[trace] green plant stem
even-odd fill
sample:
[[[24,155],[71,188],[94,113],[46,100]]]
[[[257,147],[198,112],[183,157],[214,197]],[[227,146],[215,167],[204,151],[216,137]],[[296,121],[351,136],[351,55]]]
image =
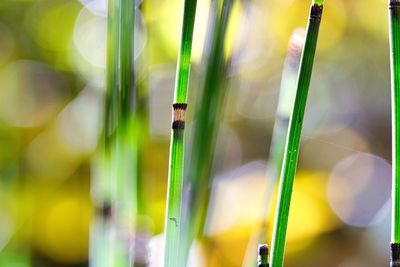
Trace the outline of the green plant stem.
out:
[[[190,188],[189,204],[185,221],[184,235],[182,239],[184,245],[183,262],[187,263],[189,253],[192,242],[202,231],[205,224],[210,191],[211,169],[213,160],[217,134],[219,129],[219,125],[224,105],[226,90],[222,85],[225,79],[226,65],[224,56],[225,38],[229,19],[233,2],[232,0],[214,0],[212,3],[207,35],[206,40],[205,57],[206,71],[199,98],[196,107],[194,118],[193,137],[191,141],[191,153],[188,170],[186,174]]]
[[[121,108],[121,121],[124,125],[128,122],[134,113],[136,108],[136,104],[138,96],[134,87],[134,71],[133,54],[135,15],[135,11],[134,0],[121,0],[120,31],[120,57],[121,79],[121,90],[120,94]]]
[[[120,160],[118,180],[119,191],[121,206],[125,209],[124,213],[127,213],[128,223],[130,226],[136,217],[138,203],[137,194],[138,190],[137,185],[139,177],[138,168],[138,151],[140,132],[140,119],[137,113],[138,99],[138,94],[134,82],[135,81],[133,55],[135,12],[134,0],[121,0],[120,19],[120,53],[119,57],[120,63],[120,75],[121,79],[120,86],[120,105],[119,124],[118,128],[119,134],[119,142]]]
[[[118,174],[116,184],[117,188],[116,195],[117,216],[116,220],[120,232],[122,231],[127,236],[132,236],[135,231],[134,227],[137,222],[139,201],[138,197],[139,163],[139,150],[141,131],[140,117],[137,113],[138,109],[138,93],[135,84],[134,62],[133,58],[135,15],[135,4],[134,0],[120,0],[120,32],[119,36],[120,52],[119,56],[120,76],[119,109],[118,142]],[[122,252],[122,257],[121,262],[126,262],[130,266],[134,266],[134,254],[131,248],[130,243],[126,243],[119,240]]]
[[[118,93],[119,89],[119,68],[118,64],[119,50],[119,2],[116,0],[108,0],[108,7],[107,51],[106,60],[106,90],[105,94],[104,127],[101,138],[102,142],[99,146],[98,150],[99,154],[95,160],[95,172],[92,183],[92,195],[96,208],[96,217],[91,226],[90,251],[90,266],[99,267],[115,266],[115,259],[112,250],[112,228],[111,224],[113,212],[112,206],[113,202],[113,184],[117,174],[115,166],[116,164],[115,157],[117,138],[118,114],[119,97]]]
[[[180,239],[182,224],[181,212],[182,206],[183,173],[184,161],[184,137],[185,115],[187,104],[187,97],[190,67],[193,31],[194,27],[197,0],[185,0],[181,38],[181,44],[179,52],[175,88],[173,111],[172,131],[171,136],[170,155],[167,200],[167,206],[165,224],[165,250],[164,267],[179,267],[180,248]]]
[[[393,167],[392,176],[392,215],[391,258],[391,266],[400,266],[400,0],[390,0],[389,5],[389,22],[390,42],[391,76],[392,108],[392,169]]]
[[[246,250],[243,266],[248,267],[256,266],[255,252],[258,244],[266,242],[266,238],[268,225],[268,216],[271,209],[274,190],[277,179],[282,166],[283,156],[285,149],[285,145],[290,117],[293,107],[297,77],[301,53],[303,49],[304,42],[301,42],[299,37],[300,33],[295,30],[289,43],[289,50],[284,65],[279,93],[279,99],[276,113],[267,166],[267,184],[263,199],[264,204],[261,211],[261,221],[259,226],[253,232]]]
[[[400,243],[400,165],[400,93],[400,1],[391,1],[390,16],[390,24],[391,70],[392,104],[392,127],[393,131],[392,135],[393,139],[393,210],[392,219],[393,217],[392,226],[392,243]]]
[[[184,8],[183,23],[182,31],[181,36],[181,41],[178,58],[178,64],[176,77],[175,88],[174,103],[186,103],[187,101],[188,86],[189,82],[190,66],[193,34],[195,18],[197,0],[185,0]]]
[[[119,20],[118,22],[119,14],[119,0],[109,0],[108,5],[108,22],[107,45],[106,85],[105,110],[105,128],[104,135],[105,153],[109,155],[113,144],[116,140],[116,132],[118,121],[118,106],[119,98],[118,100],[119,80],[119,68],[118,64],[119,52]]]
[[[304,114],[311,76],[315,52],[317,43],[319,28],[323,8],[322,4],[313,4],[311,8],[308,26],[307,27],[305,44],[301,60],[297,85],[296,95],[292,113],[290,118],[288,135],[286,143],[278,199],[274,227],[271,255],[271,267],[283,267],[283,262],[290,205],[297,164],[302,127]]]

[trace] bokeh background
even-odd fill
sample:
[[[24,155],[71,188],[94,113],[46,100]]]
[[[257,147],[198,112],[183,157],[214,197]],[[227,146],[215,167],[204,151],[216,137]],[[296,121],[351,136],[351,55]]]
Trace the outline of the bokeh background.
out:
[[[9,267],[88,266],[89,229],[95,211],[91,199],[90,184],[96,150],[102,125],[106,38],[106,0],[0,0],[0,265]],[[327,0],[325,7],[305,118],[298,170],[290,215],[285,266],[367,267],[388,266],[390,227],[391,150],[390,115],[390,87],[387,0]],[[209,212],[206,234],[213,240],[212,247],[197,250],[196,266],[241,266],[252,231],[260,222],[260,211],[264,205],[263,194],[270,178],[266,176],[268,154],[275,117],[282,71],[291,34],[297,28],[306,26],[310,0],[255,1],[251,0],[235,1],[225,54],[231,59],[226,89],[228,96],[213,168],[212,200]],[[137,0],[135,54],[137,66],[137,80],[145,90],[148,116],[148,136],[142,161],[143,191],[150,234],[149,249],[153,266],[157,266],[164,219],[168,165],[170,119],[183,0]],[[189,99],[190,106],[203,74],[202,57],[210,2],[199,0],[196,20]]]

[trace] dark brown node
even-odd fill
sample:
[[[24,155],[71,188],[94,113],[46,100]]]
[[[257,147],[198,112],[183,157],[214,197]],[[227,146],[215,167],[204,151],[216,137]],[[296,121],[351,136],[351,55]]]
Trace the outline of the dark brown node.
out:
[[[399,8],[400,6],[400,1],[398,0],[391,0],[389,3],[389,9]]]
[[[391,267],[400,267],[400,244],[398,243],[392,243],[391,246],[391,251],[390,255],[391,259],[390,264]]]
[[[185,103],[174,103],[173,105],[173,109],[176,110],[186,110],[187,108],[187,104]]]
[[[112,207],[110,203],[104,203],[102,206],[97,209],[97,214],[98,214],[103,218],[108,219],[112,217]]]
[[[323,10],[323,6],[321,5],[313,4],[315,5],[312,5],[310,13],[310,19],[316,20],[319,21],[321,20]]]
[[[261,244],[260,246],[259,244],[258,251],[258,252],[260,256],[268,256],[268,246],[265,244]]]
[[[179,129],[183,130],[185,127],[185,121],[183,121],[177,120],[179,121],[174,121],[172,124],[172,129],[175,130]]]

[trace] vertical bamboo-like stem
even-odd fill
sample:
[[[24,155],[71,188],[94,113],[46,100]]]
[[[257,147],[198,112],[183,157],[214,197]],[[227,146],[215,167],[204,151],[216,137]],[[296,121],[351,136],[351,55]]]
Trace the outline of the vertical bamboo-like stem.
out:
[[[110,156],[112,146],[116,141],[116,133],[118,122],[118,107],[119,75],[119,65],[118,67],[119,58],[119,0],[108,0],[108,21],[107,44],[106,86],[105,109],[105,132],[104,136],[105,152],[107,156]]]
[[[392,178],[392,224],[391,247],[391,259],[390,266],[395,267],[400,266],[400,0],[389,0],[389,15],[390,49],[391,75],[392,108]]]
[[[135,0],[120,0],[120,28],[119,41],[120,45],[119,52],[120,81],[119,104],[118,146],[119,161],[117,183],[118,188],[116,198],[118,211],[117,226],[122,235],[130,239],[135,233],[135,227],[137,216],[138,204],[138,190],[137,186],[139,177],[138,162],[138,151],[140,132],[140,125],[137,110],[138,94],[134,82],[134,59],[133,55],[135,18]],[[133,267],[135,255],[130,243],[119,239],[122,249],[122,262]]]
[[[119,85],[119,19],[119,4],[118,0],[108,0],[108,7],[107,51],[106,60],[106,83],[104,121],[104,127],[101,138],[102,142],[99,146],[99,154],[96,158],[95,169],[95,173],[92,182],[92,192],[94,201],[97,207],[96,217],[92,223],[91,227],[90,246],[90,261],[89,263],[91,267],[103,267],[114,266],[112,221],[113,213],[113,193],[112,186],[117,174],[115,166],[116,162],[115,157],[117,141],[118,109],[119,101],[118,97]]]
[[[289,129],[285,149],[285,153],[284,157],[277,205],[272,244],[271,257],[271,267],[283,267],[283,262],[290,205],[297,164],[302,127],[304,114],[311,76],[315,52],[317,43],[319,28],[323,7],[323,1],[319,0],[315,0],[311,7],[308,26],[307,27],[305,44],[301,60],[297,85],[296,95],[294,105],[289,124]]]
[[[164,267],[179,267],[180,247],[180,237],[182,226],[181,210],[182,206],[183,172],[184,162],[184,139],[185,117],[187,102],[187,97],[190,69],[190,65],[193,33],[195,18],[197,0],[185,0],[181,38],[177,67],[172,120],[172,130],[171,137],[170,154],[167,201],[166,217],[165,222],[165,248]]]
[[[135,11],[134,0],[122,0],[121,4],[120,27],[120,57],[121,79],[121,90],[120,94],[121,110],[121,119],[122,125],[127,124],[136,108],[137,95],[134,89],[134,69],[133,54],[135,15]]]
[[[138,150],[140,131],[139,122],[137,114],[137,101],[138,97],[136,88],[134,84],[133,39],[134,37],[135,11],[134,0],[121,0],[120,19],[120,53],[119,57],[120,63],[120,95],[119,99],[120,107],[118,131],[118,139],[120,159],[118,177],[118,190],[119,206],[122,208],[121,212],[122,220],[128,221],[129,227],[133,224],[136,216],[138,203],[137,198],[138,162]]]
[[[219,124],[223,109],[226,90],[222,85],[225,78],[226,64],[224,56],[225,38],[230,15],[233,3],[233,0],[213,0],[212,3],[205,48],[205,57],[206,71],[199,98],[194,115],[195,120],[193,130],[193,137],[191,141],[191,155],[187,171],[188,181],[190,188],[189,202],[185,224],[185,236],[182,238],[184,246],[183,260],[186,264],[192,242],[202,230],[205,223],[210,191],[211,168],[213,160],[217,134],[219,129]]]
[[[261,221],[259,226],[253,232],[249,242],[243,264],[243,266],[248,267],[254,266],[256,261],[255,256],[256,247],[260,243],[266,242],[266,234],[268,226],[268,217],[272,204],[272,199],[277,179],[282,166],[283,156],[285,148],[285,144],[290,117],[293,107],[293,103],[295,95],[296,83],[301,53],[304,45],[304,38],[303,29],[297,29],[293,33],[289,43],[289,50],[284,65],[279,93],[279,99],[275,119],[268,160],[267,173],[266,172],[267,184],[263,199],[264,204],[261,211]]]

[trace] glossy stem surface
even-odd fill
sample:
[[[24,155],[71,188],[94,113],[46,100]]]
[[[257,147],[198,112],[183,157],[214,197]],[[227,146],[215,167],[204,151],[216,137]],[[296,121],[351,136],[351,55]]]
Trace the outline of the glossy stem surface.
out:
[[[181,40],[178,58],[177,70],[176,75],[175,86],[174,103],[187,103],[187,98],[189,81],[190,67],[193,34],[195,18],[197,0],[185,0],[184,8],[183,21],[183,25],[181,35]]]
[[[391,80],[391,92],[392,96],[391,100],[392,110],[392,220],[390,264],[391,267],[400,267],[400,0],[389,0],[389,23],[390,45]]]
[[[390,1],[389,8],[390,44],[391,79],[392,107],[392,163],[393,161],[392,168],[392,202],[392,243],[400,243],[400,1]]]
[[[290,119],[289,125],[289,129],[285,148],[285,152],[281,174],[280,185],[275,218],[271,254],[271,267],[282,267],[284,255],[289,212],[295,174],[296,172],[301,134],[306,103],[310,82],[314,58],[317,42],[320,23],[323,9],[322,5],[312,4],[309,19],[309,21],[306,32],[306,38],[304,48],[301,59],[296,91],[296,95],[294,105]]]

